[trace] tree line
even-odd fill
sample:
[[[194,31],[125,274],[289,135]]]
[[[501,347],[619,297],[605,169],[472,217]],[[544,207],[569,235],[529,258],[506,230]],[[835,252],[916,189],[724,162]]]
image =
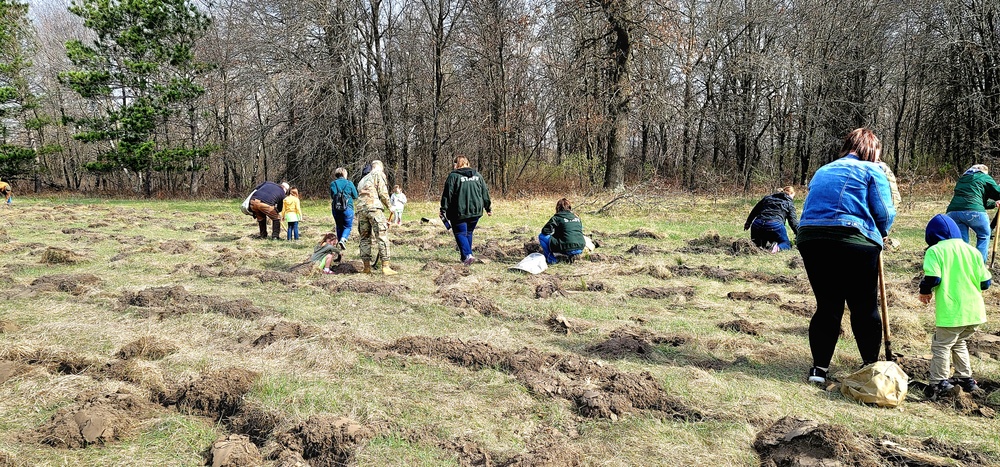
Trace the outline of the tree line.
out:
[[[803,184],[817,167],[832,159],[842,136],[855,127],[870,126],[884,140],[884,158],[902,178],[952,176],[974,162],[991,164],[1000,158],[1000,3],[978,0],[826,1],[738,0],[221,0],[209,4],[184,0],[38,0],[0,0],[0,176],[43,189],[178,194],[239,194],[263,180],[286,180],[307,192],[324,193],[336,166],[357,174],[367,161],[380,158],[396,183],[431,191],[442,183],[456,154],[467,155],[496,190],[505,193],[528,188],[622,189],[624,185],[653,179],[691,190]]]

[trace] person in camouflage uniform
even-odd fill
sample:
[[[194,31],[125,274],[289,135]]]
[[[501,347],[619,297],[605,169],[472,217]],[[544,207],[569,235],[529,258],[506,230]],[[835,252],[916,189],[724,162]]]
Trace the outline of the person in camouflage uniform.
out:
[[[389,203],[389,197],[386,178],[384,174],[382,162],[374,159],[371,164],[372,170],[361,179],[357,186],[359,195],[355,202],[355,209],[358,222],[358,228],[360,239],[360,255],[364,264],[363,273],[371,273],[372,255],[372,246],[377,242],[378,256],[381,260],[381,267],[383,275],[393,275],[398,274],[390,268],[390,243],[387,236],[388,230],[388,222],[384,212]]]

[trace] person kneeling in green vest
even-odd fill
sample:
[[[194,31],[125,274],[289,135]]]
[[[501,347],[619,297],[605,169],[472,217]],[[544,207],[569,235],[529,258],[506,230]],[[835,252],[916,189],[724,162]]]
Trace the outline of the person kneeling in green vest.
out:
[[[574,261],[583,251],[586,242],[583,233],[582,222],[578,216],[573,213],[570,201],[563,197],[556,204],[556,214],[552,216],[542,229],[538,239],[548,264],[556,264],[558,260],[555,254],[567,255],[569,263]]]

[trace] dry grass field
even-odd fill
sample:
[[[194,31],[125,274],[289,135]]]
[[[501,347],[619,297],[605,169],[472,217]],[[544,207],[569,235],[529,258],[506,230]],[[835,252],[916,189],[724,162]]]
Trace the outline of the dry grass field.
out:
[[[708,199],[682,194],[628,200],[596,213],[611,197],[574,200],[587,232],[600,246],[589,259],[553,266],[538,276],[507,270],[536,246],[533,238],[552,212],[556,198],[496,201],[494,216],[482,219],[475,241],[479,264],[461,266],[449,231],[420,217],[436,218],[435,203],[412,201],[402,225],[391,230],[394,277],[360,274],[356,232],[335,275],[300,266],[332,223],[327,200],[305,200],[300,242],[255,240],[256,224],[238,211],[238,201],[148,201],[18,197],[15,207],[0,212],[0,466],[223,465],[505,466],[762,465],[830,465],[1000,465],[1000,286],[985,292],[991,320],[974,339],[973,366],[985,393],[927,401],[917,387],[925,379],[934,311],[917,300],[926,221],[945,206],[947,198],[909,199],[902,207],[893,232],[901,246],[884,254],[893,345],[914,384],[905,403],[895,410],[864,406],[831,389],[804,383],[810,360],[806,331],[814,303],[797,251],[763,255],[749,247],[742,223],[756,199]],[[840,378],[861,365],[847,322],[830,371]]]

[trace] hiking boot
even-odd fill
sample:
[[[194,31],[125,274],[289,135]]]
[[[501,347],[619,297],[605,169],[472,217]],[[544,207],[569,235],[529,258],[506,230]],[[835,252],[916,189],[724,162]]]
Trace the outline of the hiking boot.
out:
[[[814,366],[809,370],[808,377],[808,382],[822,385],[826,383],[828,372],[829,370]]]
[[[389,265],[389,261],[382,261],[381,268],[382,274],[386,276],[389,276],[398,274],[399,273],[391,269]]]
[[[978,385],[976,380],[970,377],[971,378],[956,378],[953,380],[954,384],[962,388],[963,392],[971,393],[980,389]]]
[[[360,273],[366,274],[370,274],[371,272],[371,265],[370,261],[363,261],[363,269]]]
[[[464,265],[469,266],[474,263],[476,259],[473,255],[468,255],[463,262]]]
[[[942,380],[936,383],[933,383],[927,386],[924,392],[927,397],[932,400],[937,400],[939,397],[947,395],[954,395],[957,388],[949,380]]]

